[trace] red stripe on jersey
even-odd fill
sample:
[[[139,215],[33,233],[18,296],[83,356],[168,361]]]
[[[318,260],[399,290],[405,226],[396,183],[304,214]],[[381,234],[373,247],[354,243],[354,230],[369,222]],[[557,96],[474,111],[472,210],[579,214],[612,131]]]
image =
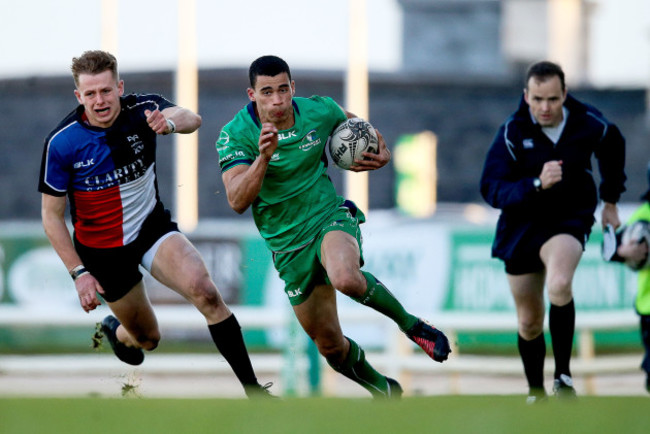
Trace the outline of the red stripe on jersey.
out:
[[[123,245],[123,209],[119,185],[104,190],[88,192],[80,191],[75,191],[74,196],[76,212],[75,233],[78,240],[85,246],[95,248],[108,248],[119,247]]]

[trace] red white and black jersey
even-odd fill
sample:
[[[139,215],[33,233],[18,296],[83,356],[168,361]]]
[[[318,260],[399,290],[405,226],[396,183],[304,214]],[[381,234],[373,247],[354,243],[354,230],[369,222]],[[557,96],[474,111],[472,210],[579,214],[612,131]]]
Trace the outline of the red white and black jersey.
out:
[[[155,167],[156,151],[156,134],[146,123],[145,110],[162,110],[175,105],[159,95],[147,94],[131,94],[121,98],[121,112],[112,126],[108,128],[93,127],[83,120],[84,107],[80,106],[68,115],[46,138],[41,165],[38,191],[55,196],[69,195],[70,210],[76,238],[86,246],[96,248],[111,248],[126,245],[136,239],[144,221],[159,201]]]

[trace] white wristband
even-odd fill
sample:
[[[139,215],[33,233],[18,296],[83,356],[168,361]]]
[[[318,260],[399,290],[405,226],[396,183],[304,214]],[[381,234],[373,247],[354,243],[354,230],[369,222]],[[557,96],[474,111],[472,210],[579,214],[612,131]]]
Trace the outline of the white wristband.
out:
[[[166,119],[167,124],[169,129],[169,134],[177,132],[176,131],[176,126],[174,122],[170,119]]]

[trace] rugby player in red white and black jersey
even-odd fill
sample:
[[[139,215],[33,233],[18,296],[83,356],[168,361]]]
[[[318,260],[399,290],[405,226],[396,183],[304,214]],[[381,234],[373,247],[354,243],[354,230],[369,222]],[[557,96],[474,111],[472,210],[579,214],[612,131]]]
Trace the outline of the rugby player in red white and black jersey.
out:
[[[127,245],[136,239],[144,221],[159,201],[155,170],[156,134],[146,122],[145,110],[151,112],[162,111],[175,106],[159,95],[128,95],[119,98],[120,113],[108,129],[91,125],[82,105],[67,116],[46,140],[45,149],[41,170],[40,191],[53,196],[68,196],[76,239],[87,247],[98,248],[111,248]]]
[[[158,94],[124,95],[124,82],[119,79],[116,57],[104,51],[88,51],[72,62],[72,72],[76,87],[74,93],[80,105],[63,120],[47,137],[42,158],[39,189],[42,194],[42,218],[46,235],[72,276],[82,307],[87,313],[101,304],[100,294],[114,313],[103,320],[102,329],[117,357],[126,363],[137,365],[143,362],[145,350],[154,350],[160,339],[160,331],[138,267],[142,265],[152,276],[190,301],[204,316],[214,342],[237,376],[248,396],[270,396],[266,388],[258,384],[237,320],[224,302],[199,253],[178,228],[159,199],[155,167],[157,134],[192,133],[201,126],[201,117],[192,111],[175,105]],[[72,238],[65,222],[67,198],[75,233]]]

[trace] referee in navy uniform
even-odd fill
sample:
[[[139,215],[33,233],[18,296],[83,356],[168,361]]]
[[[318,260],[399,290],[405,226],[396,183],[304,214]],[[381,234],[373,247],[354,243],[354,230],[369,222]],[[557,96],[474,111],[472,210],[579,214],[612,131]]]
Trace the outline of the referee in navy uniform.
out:
[[[534,403],[546,400],[543,372],[546,346],[543,330],[545,313],[544,290],[546,284],[550,303],[549,327],[555,364],[553,391],[557,397],[574,398],[576,394],[571,376],[570,363],[575,327],[575,308],[572,291],[573,277],[595,220],[594,215],[600,197],[603,202],[601,222],[604,228],[609,223],[616,229],[620,223],[616,204],[625,188],[625,141],[620,131],[595,108],[579,101],[567,93],[563,71],[559,65],[546,61],[533,64],[527,71],[525,88],[519,107],[500,128],[487,154],[480,182],[481,194],[488,204],[501,210],[491,255],[504,261],[507,278],[515,303],[518,320],[518,346],[529,388],[527,402]],[[597,189],[592,173],[592,155],[598,160],[601,182]]]

